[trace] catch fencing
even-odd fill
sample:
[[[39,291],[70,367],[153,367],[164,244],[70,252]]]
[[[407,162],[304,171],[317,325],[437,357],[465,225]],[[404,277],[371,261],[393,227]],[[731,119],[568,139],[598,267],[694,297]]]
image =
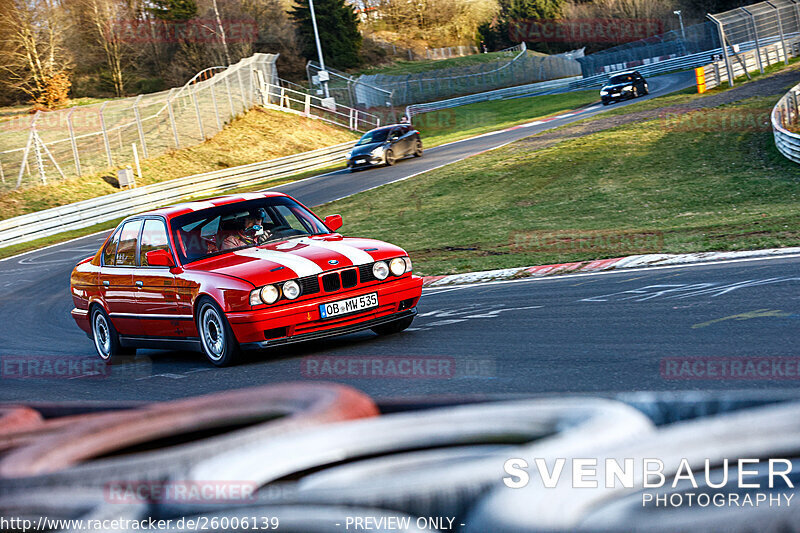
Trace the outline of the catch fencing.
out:
[[[46,183],[51,180],[91,174],[110,168],[134,164],[134,143],[138,157],[154,157],[171,150],[198,144],[220,131],[231,118],[247,110],[264,98],[259,89],[259,80],[277,85],[276,54],[256,54],[228,67],[213,67],[200,72],[182,87],[161,92],[48,112],[38,112],[33,115],[0,122],[0,192]]]
[[[796,163],[800,163],[800,83],[783,96],[774,107],[771,116],[771,120],[774,138],[777,149],[787,158]]]
[[[744,76],[761,68],[780,63],[786,63],[790,57],[797,57],[800,53],[800,39],[794,38],[787,41],[787,47],[785,51],[781,42],[777,43],[746,52],[735,54],[735,58],[731,63],[733,76],[729,76],[728,65],[724,60],[719,60],[698,68],[696,72],[698,84],[698,92],[704,92],[726,83],[732,84],[735,79]]]
[[[468,94],[535,82],[575,76],[580,74],[580,66],[576,60],[565,56],[545,56],[529,53],[524,43],[504,52],[509,57],[498,66],[498,62],[489,62],[416,74],[399,75],[363,75],[358,78],[357,82],[380,88],[391,93],[394,105],[399,106],[433,101]]]

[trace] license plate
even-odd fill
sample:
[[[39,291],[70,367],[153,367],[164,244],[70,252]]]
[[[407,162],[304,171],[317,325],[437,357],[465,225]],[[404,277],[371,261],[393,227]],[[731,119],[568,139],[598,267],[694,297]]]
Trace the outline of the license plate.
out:
[[[355,163],[360,164],[360,163],[364,163],[366,161],[363,159],[359,159],[355,161]]]
[[[377,292],[364,295],[355,297],[328,303],[319,305],[320,313],[322,319],[326,319],[357,312],[367,309],[373,308],[378,306]]]

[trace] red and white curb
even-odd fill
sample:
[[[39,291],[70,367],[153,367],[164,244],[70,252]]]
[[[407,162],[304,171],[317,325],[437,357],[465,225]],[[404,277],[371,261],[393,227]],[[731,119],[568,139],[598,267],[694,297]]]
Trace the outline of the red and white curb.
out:
[[[511,268],[440,276],[423,276],[423,287],[436,287],[494,281],[498,281],[534,277],[546,277],[567,274],[585,273],[651,267],[684,265],[753,258],[777,257],[800,254],[800,247],[722,252],[704,252],[681,254],[649,254],[597,260],[547,265]]]

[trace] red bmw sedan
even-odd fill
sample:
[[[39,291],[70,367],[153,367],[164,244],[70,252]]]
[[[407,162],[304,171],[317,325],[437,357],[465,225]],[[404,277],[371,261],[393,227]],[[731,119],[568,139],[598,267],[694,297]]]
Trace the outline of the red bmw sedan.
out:
[[[242,350],[264,348],[370,329],[380,335],[399,332],[411,325],[422,290],[422,278],[413,275],[411,262],[404,249],[373,239],[344,237],[336,232],[342,225],[341,215],[331,215],[322,220],[293,198],[279,193],[251,193],[177,205],[126,218],[114,231],[95,255],[80,262],[71,273],[71,291],[75,307],[71,313],[79,327],[91,338],[100,357],[111,364],[117,356],[134,354],[137,348],[199,349],[216,366],[233,364]]]

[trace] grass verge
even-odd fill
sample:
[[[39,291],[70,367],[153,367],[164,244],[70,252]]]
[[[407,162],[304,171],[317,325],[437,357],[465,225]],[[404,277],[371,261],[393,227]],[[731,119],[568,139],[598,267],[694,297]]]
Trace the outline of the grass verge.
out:
[[[418,115],[413,118],[413,124],[421,133],[423,142],[426,147],[431,147],[528,122],[533,120],[580,107],[598,101],[598,94],[594,91],[578,91],[568,93],[482,102]]]
[[[539,150],[527,147],[524,140],[399,183],[392,184],[323,206],[320,214],[339,212],[345,216],[345,233],[385,239],[405,247],[411,254],[419,273],[431,275],[593,259],[648,252],[686,252],[777,247],[800,244],[800,169],[776,152],[770,130],[699,128],[695,131],[672,128],[659,119],[609,129]],[[755,114],[773,105],[777,97],[754,97],[720,109],[734,108],[740,113],[750,108]]]

